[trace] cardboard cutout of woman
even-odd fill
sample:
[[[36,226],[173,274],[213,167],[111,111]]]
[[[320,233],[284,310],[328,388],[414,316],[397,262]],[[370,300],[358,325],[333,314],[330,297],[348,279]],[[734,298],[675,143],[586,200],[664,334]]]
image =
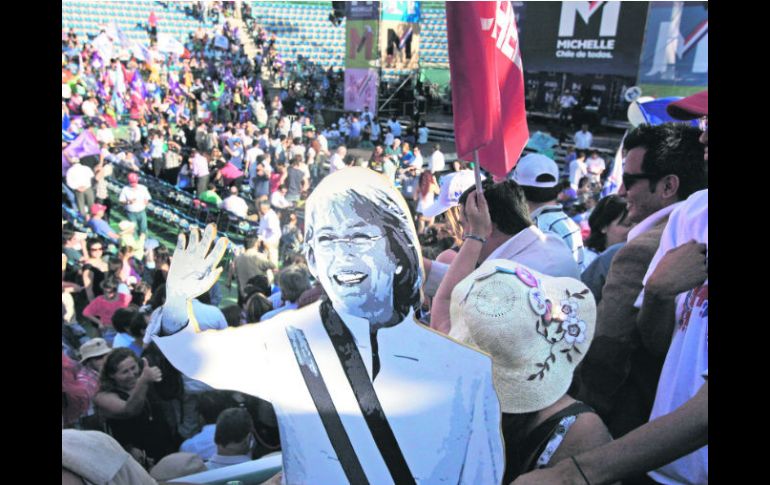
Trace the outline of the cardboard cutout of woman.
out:
[[[417,235],[404,199],[384,177],[365,168],[348,168],[327,176],[309,197],[306,207],[306,255],[310,271],[320,282],[329,298],[295,311],[287,311],[266,322],[218,331],[200,332],[189,302],[209,288],[222,272],[217,267],[227,243],[222,237],[208,254],[216,235],[213,226],[207,227],[201,241],[193,229],[188,246],[181,234],[167,279],[167,302],[151,323],[152,337],[173,365],[183,373],[219,389],[237,390],[271,401],[276,411],[281,437],[285,483],[501,483],[504,459],[500,427],[500,406],[493,387],[490,358],[416,322],[413,310],[419,306],[423,273]]]

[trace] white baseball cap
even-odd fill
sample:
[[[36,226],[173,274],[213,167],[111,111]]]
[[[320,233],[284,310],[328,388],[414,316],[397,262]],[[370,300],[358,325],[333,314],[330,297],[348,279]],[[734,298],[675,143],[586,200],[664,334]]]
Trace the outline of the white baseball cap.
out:
[[[511,175],[511,179],[517,183],[517,185],[544,188],[551,188],[556,186],[559,181],[559,169],[555,161],[548,157],[541,154],[533,153],[525,156],[520,159]]]
[[[423,211],[423,217],[431,218],[443,213],[452,207],[459,205],[459,201],[460,197],[467,189],[475,184],[474,172],[471,170],[461,170],[443,176],[441,179],[439,196],[434,203]],[[482,181],[486,178],[481,174]]]

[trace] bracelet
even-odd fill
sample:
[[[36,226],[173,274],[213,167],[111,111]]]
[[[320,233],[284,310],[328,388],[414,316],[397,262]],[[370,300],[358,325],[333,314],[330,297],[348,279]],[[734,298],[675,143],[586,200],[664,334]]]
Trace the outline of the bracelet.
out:
[[[582,477],[587,485],[591,485],[590,481],[588,479],[574,456],[570,457]]]
[[[483,244],[487,242],[487,239],[481,237],[473,234],[465,234],[462,239],[464,241],[468,239],[472,239],[480,242]]]

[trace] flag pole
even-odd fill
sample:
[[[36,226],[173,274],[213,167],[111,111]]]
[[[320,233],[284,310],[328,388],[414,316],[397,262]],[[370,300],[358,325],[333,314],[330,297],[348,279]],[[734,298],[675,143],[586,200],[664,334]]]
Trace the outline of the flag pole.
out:
[[[479,193],[482,193],[481,176],[480,171],[480,167],[478,159],[478,150],[474,150],[474,171],[476,191]]]

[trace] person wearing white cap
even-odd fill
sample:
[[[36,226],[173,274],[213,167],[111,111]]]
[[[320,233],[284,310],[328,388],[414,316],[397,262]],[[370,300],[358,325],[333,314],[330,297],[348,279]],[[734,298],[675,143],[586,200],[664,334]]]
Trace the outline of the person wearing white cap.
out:
[[[580,227],[565,214],[561,204],[556,203],[559,191],[559,169],[556,163],[547,156],[533,153],[522,157],[518,162],[510,178],[523,188],[530,211],[530,216],[533,222],[541,231],[553,233],[560,237],[572,252],[573,256],[581,271],[585,270],[584,263],[584,247]]]
[[[493,360],[493,381],[502,408],[502,430],[505,443],[506,469],[502,484],[510,484],[518,475],[534,469],[550,466],[575,454],[609,442],[612,438],[599,417],[590,406],[577,401],[567,394],[572,382],[574,370],[588,350],[593,339],[596,316],[596,306],[589,289],[579,281],[572,278],[552,278],[508,260],[488,260],[455,287],[452,293],[451,310],[452,329],[449,336],[489,354]]]

